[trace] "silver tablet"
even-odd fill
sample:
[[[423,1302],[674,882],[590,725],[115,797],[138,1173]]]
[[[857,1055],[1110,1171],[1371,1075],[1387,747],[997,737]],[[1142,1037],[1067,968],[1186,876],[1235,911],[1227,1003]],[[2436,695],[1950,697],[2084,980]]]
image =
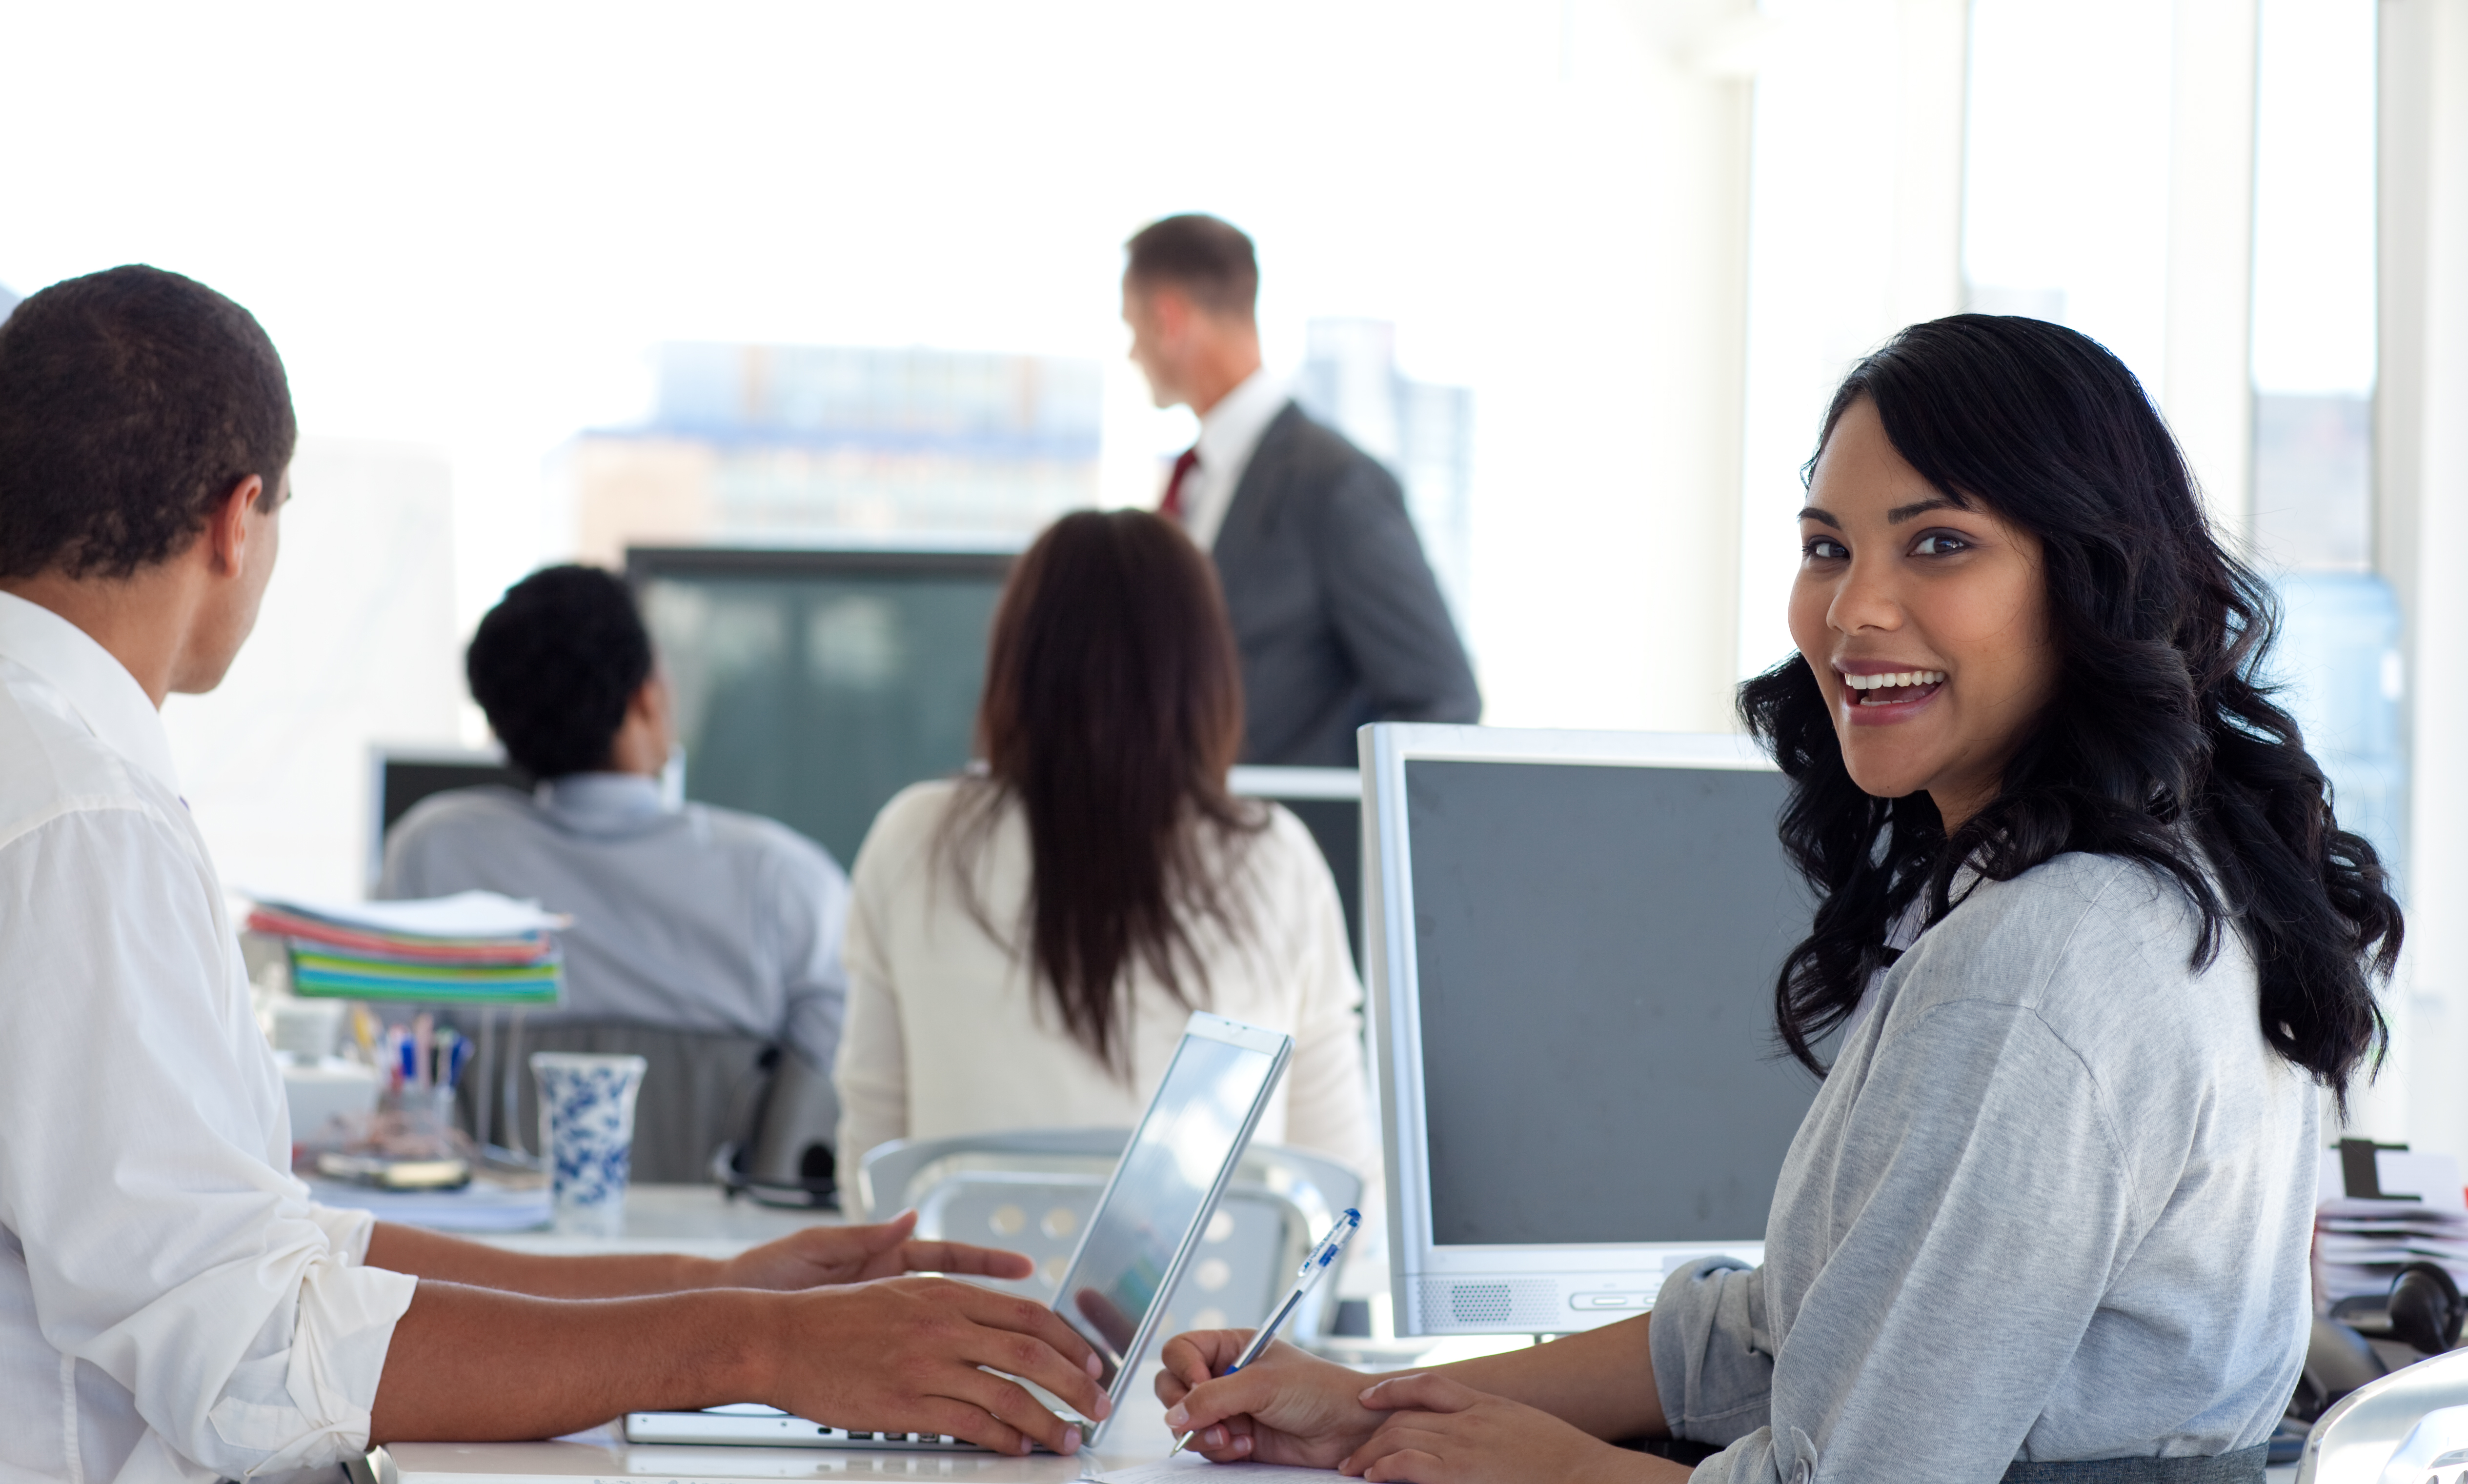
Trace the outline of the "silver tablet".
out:
[[[1133,1363],[1156,1336],[1164,1297],[1172,1292],[1213,1214],[1291,1053],[1291,1037],[1198,1012],[1189,1018],[1182,1040],[1097,1204],[1058,1290],[1053,1308],[1096,1349],[1107,1369],[1102,1379],[1118,1416],[1134,1382]],[[627,1441],[638,1444],[800,1446],[833,1448],[971,1450],[975,1447],[945,1436],[855,1431],[763,1406],[743,1404],[692,1412],[639,1412],[624,1419]],[[1086,1445],[1094,1447],[1106,1424],[1079,1419]]]

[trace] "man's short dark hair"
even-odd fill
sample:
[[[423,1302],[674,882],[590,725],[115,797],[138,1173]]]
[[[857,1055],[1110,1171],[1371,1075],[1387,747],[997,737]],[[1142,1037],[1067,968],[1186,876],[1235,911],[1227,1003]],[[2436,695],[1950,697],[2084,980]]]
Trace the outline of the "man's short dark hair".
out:
[[[467,678],[471,692],[515,767],[537,780],[606,768],[629,703],[652,671],[653,656],[650,636],[627,584],[606,570],[579,564],[543,568],[514,585],[480,623],[467,653]]]
[[[1185,214],[1163,218],[1142,229],[1128,240],[1127,281],[1142,287],[1173,286],[1181,290],[1196,305],[1214,313],[1250,317],[1255,311],[1259,273],[1252,241],[1244,232],[1220,218],[1202,214]]]
[[[126,577],[186,550],[216,504],[249,475],[262,476],[271,498],[294,454],[297,427],[283,363],[261,325],[240,305],[187,277],[144,265],[126,265],[58,283],[18,303],[0,324],[0,578],[39,575]]]

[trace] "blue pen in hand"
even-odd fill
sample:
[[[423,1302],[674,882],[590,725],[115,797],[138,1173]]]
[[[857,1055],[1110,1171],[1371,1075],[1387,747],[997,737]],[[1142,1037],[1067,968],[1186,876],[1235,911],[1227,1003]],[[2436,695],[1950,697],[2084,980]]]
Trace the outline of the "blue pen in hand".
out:
[[[1347,1244],[1360,1228],[1361,1218],[1358,1209],[1347,1208],[1300,1268],[1295,1288],[1270,1317],[1260,1327],[1251,1342],[1223,1376],[1231,1376],[1263,1355],[1280,1329],[1320,1279],[1333,1269]],[[1198,1432],[1196,1428],[1178,1438],[1169,1457],[1178,1454]]]

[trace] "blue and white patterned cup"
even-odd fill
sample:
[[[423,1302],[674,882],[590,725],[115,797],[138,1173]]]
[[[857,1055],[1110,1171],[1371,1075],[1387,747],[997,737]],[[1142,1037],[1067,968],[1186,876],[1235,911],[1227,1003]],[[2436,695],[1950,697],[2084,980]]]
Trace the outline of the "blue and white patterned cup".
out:
[[[647,1063],[641,1056],[538,1052],[529,1058],[538,1087],[540,1145],[551,1165],[556,1227],[559,1231],[604,1237],[622,1236],[636,1098]]]

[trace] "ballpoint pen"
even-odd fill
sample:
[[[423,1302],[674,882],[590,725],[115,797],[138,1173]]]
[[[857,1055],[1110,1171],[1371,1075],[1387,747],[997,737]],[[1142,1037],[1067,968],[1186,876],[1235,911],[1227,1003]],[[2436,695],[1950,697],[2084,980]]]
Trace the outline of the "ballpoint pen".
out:
[[[1331,1269],[1348,1243],[1360,1228],[1361,1218],[1358,1209],[1346,1208],[1299,1269],[1297,1282],[1291,1292],[1256,1333],[1251,1342],[1223,1375],[1231,1376],[1264,1353],[1283,1325],[1318,1282]],[[1169,1458],[1181,1452],[1199,1429],[1194,1428],[1177,1439]]]

